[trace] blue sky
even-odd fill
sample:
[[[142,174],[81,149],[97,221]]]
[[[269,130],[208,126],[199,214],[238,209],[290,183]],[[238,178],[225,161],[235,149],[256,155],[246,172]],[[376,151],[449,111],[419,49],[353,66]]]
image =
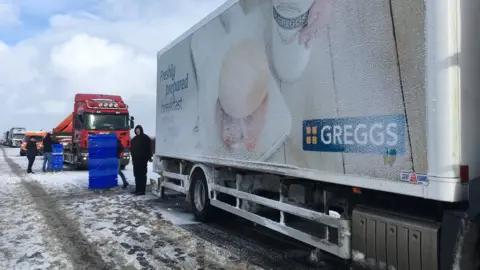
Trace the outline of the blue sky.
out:
[[[6,3],[7,4],[13,3],[18,10],[20,23],[8,25],[0,27],[0,40],[7,44],[12,45],[31,37],[49,28],[49,21],[52,15],[68,13],[79,10],[83,11],[83,12],[96,13],[96,8],[100,2],[100,0],[79,0],[75,1],[63,0],[16,0],[12,1],[6,0],[0,0],[0,4]]]
[[[121,95],[129,106],[138,123],[144,125],[147,133],[153,133],[155,128],[156,88],[156,55],[159,50],[226,1],[223,0],[32,0],[0,0],[0,81],[0,95],[4,102],[0,109],[0,133],[12,126],[22,126],[32,130],[51,130],[73,110],[73,98],[76,93],[96,93]]]
[[[23,15],[21,18],[24,23],[17,25],[13,25],[0,28],[0,39],[8,45],[12,45],[22,40],[30,37],[43,30],[47,29],[49,24],[48,17],[33,15]]]

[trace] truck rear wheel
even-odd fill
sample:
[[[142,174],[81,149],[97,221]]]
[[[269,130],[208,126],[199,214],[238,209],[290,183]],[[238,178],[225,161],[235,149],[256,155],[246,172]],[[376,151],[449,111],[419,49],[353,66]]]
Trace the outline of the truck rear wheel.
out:
[[[202,222],[207,220],[210,208],[211,208],[209,199],[208,194],[208,188],[206,178],[202,171],[198,172],[195,172],[192,176],[191,188],[190,189],[191,206],[196,220]]]

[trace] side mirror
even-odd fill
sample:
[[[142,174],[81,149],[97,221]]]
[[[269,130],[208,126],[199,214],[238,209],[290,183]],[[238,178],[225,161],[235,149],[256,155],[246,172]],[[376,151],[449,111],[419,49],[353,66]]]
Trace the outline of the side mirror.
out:
[[[130,129],[134,129],[134,125],[135,127],[134,122],[134,118],[132,115],[130,118]]]

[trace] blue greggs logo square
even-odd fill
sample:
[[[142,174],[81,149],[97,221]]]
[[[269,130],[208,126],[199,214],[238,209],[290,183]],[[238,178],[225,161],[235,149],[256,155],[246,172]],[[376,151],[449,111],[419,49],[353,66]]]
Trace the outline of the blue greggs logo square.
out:
[[[406,120],[404,115],[389,115],[385,116],[376,116],[356,117],[336,118],[313,120],[307,120],[303,121],[303,151],[362,153],[391,154],[401,155],[405,153],[405,134]]]

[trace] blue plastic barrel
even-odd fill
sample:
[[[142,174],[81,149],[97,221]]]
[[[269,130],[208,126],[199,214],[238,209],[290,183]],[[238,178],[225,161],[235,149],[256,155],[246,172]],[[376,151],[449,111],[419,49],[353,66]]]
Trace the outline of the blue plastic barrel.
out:
[[[53,171],[59,171],[63,170],[64,157],[63,154],[63,145],[61,144],[53,144],[52,147],[52,153],[51,166]]]
[[[117,154],[117,138],[115,134],[101,134],[97,135],[89,135],[88,139],[89,145],[89,189],[103,189],[112,188],[117,186],[118,161]]]

